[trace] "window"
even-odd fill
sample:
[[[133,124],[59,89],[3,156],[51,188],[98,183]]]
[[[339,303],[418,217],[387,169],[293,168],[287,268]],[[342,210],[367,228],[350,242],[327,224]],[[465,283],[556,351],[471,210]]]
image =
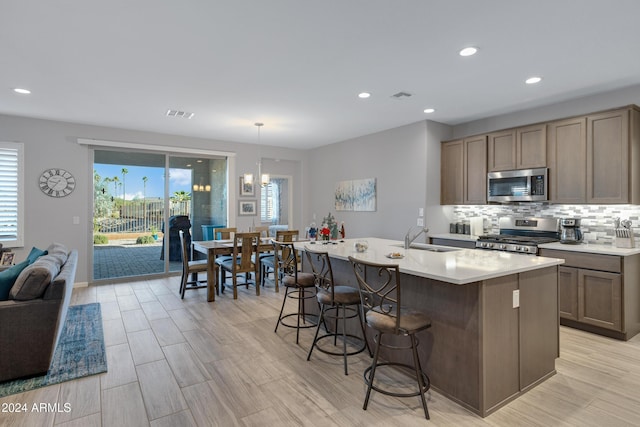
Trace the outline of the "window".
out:
[[[23,167],[24,149],[22,143],[4,142],[0,142],[0,243],[6,247],[22,247],[24,244],[24,224],[23,220],[24,200],[24,190]]]
[[[277,225],[279,219],[277,213],[279,210],[278,204],[279,198],[279,186],[273,181],[261,189],[261,222],[270,222]]]

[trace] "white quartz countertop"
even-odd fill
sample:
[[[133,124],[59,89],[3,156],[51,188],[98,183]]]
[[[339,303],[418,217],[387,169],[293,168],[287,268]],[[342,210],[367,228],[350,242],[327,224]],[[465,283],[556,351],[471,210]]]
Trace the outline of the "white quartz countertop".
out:
[[[571,244],[564,244],[558,242],[554,243],[540,244],[538,248],[588,253],[608,255],[627,256],[638,254],[640,254],[640,248],[618,248],[611,245],[587,243]]]
[[[398,264],[401,272],[460,285],[474,282],[557,265],[564,263],[562,259],[551,258],[495,251],[455,248],[444,246],[422,244],[422,247],[447,250],[447,252],[437,252],[421,249],[411,249],[405,250],[401,241],[376,238],[364,238],[362,239],[346,239],[335,244],[331,243],[324,245],[320,242],[300,242],[295,245],[301,249],[308,247],[317,250],[325,250],[334,258],[348,260],[348,256],[376,263]],[[354,247],[354,243],[365,239],[369,246],[366,252],[358,253]],[[400,254],[403,258],[391,259],[386,256],[392,253]]]

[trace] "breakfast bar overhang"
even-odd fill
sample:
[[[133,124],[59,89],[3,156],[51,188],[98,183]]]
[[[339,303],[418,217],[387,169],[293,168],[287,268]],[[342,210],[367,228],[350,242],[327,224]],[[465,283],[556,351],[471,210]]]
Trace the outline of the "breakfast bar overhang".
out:
[[[365,252],[357,252],[353,245],[361,239],[349,239],[324,245],[320,242],[301,242],[296,245],[301,249],[310,244],[317,249],[324,247],[331,255],[335,282],[358,287],[348,256],[379,263],[398,263],[402,276],[402,305],[421,309],[431,317],[433,327],[418,334],[420,358],[435,390],[483,417],[493,412],[551,376],[555,374],[555,360],[559,355],[558,266],[565,261],[560,259],[499,252],[420,245],[416,248],[404,249],[401,241],[367,238],[368,248]],[[405,360],[398,357],[410,357],[402,352],[386,352],[380,354],[386,360]]]

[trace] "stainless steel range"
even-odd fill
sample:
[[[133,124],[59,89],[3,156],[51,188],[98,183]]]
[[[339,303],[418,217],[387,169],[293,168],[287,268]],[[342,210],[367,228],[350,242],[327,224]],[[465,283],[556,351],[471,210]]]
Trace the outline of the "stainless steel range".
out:
[[[499,219],[499,234],[491,234],[480,236],[476,242],[476,248],[493,250],[497,250],[537,255],[538,251],[538,245],[546,243],[556,242],[560,240],[560,225],[558,219],[548,218],[523,218],[503,217]]]

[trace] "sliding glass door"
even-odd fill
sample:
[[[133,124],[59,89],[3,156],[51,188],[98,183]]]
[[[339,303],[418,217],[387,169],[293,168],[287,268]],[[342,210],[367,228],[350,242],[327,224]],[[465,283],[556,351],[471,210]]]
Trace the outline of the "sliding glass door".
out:
[[[205,226],[227,224],[227,159],[171,155],[166,153],[102,150],[94,150],[94,189],[93,280],[98,281],[145,275],[159,275],[183,270],[179,231],[183,231],[189,240],[202,240]]]

